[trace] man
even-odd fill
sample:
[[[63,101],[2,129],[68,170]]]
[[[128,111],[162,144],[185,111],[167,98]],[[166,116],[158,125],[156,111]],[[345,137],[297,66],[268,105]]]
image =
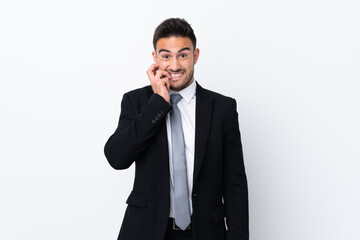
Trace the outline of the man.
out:
[[[190,25],[184,19],[170,18],[161,23],[155,31],[153,40],[154,48],[153,54],[154,63],[147,71],[151,86],[140,88],[124,94],[122,102],[119,124],[115,132],[109,139],[105,146],[105,154],[111,166],[116,169],[126,169],[135,162],[136,167],[133,190],[127,200],[127,207],[118,239],[125,240],[162,240],[179,239],[210,240],[248,240],[248,203],[247,182],[245,173],[235,100],[202,88],[194,79],[194,67],[199,57],[199,50],[196,46],[196,38]]]

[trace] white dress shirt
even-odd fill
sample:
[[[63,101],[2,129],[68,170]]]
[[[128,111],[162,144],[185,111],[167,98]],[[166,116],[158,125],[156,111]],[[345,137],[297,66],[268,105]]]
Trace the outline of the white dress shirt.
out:
[[[194,80],[189,86],[182,90],[178,92],[183,98],[177,103],[181,116],[183,131],[184,134],[185,152],[187,171],[187,175],[189,196],[190,214],[192,214],[192,202],[191,195],[192,197],[193,177],[194,162],[195,144],[195,119],[196,97],[196,83]],[[171,183],[170,190],[170,212],[169,217],[174,218],[174,196],[173,173],[172,146],[171,139],[171,129],[170,116],[169,113],[166,117],[166,123],[168,143],[169,155],[169,162]],[[170,90],[168,91],[170,95],[176,92]]]

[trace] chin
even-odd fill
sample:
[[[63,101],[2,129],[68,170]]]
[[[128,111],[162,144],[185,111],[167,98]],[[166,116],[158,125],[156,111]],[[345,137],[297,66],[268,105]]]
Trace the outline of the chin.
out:
[[[170,82],[170,89],[174,91],[179,91],[189,86],[192,82],[193,81],[176,81],[178,82],[174,82],[172,85]]]
[[[179,91],[183,88],[180,88],[176,86],[170,86],[170,89],[174,91]]]
[[[170,89],[174,91],[179,91],[184,88],[184,84],[177,82],[176,83],[170,84]]]

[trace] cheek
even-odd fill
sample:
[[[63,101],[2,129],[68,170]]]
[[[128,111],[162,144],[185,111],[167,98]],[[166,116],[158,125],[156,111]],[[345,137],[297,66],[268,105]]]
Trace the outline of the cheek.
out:
[[[189,62],[185,65],[187,66],[184,66],[188,72],[192,71],[193,67],[193,64],[190,62]]]
[[[185,64],[184,62],[184,67],[185,65],[187,69],[192,69],[194,65],[194,58],[191,58],[187,60]]]
[[[159,69],[161,70],[165,70],[168,66],[169,64],[166,62],[161,61],[157,62],[159,63]]]

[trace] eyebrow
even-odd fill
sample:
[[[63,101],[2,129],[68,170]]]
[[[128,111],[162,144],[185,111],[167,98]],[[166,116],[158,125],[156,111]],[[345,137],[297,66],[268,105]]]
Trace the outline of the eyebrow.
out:
[[[185,50],[189,50],[190,52],[190,48],[189,47],[186,47],[182,48],[182,49],[178,51],[178,53],[184,51]],[[167,52],[171,53],[169,50],[165,49],[161,49],[160,48],[159,53],[163,52]]]

